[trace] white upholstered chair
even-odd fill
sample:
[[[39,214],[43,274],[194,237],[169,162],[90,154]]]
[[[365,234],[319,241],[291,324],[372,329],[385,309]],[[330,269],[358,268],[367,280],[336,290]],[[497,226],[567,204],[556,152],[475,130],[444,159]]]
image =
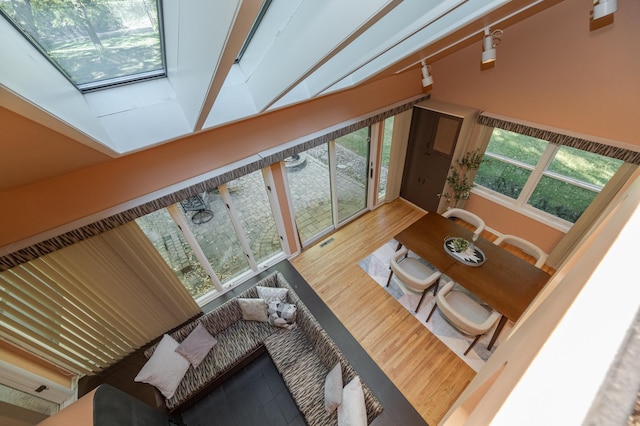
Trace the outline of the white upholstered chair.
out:
[[[522,238],[512,235],[505,234],[497,238],[494,242],[494,244],[499,246],[505,244],[513,246],[518,248],[535,259],[535,267],[541,268],[545,263],[548,255],[544,251],[534,244]]]
[[[465,356],[478,341],[480,337],[489,331],[500,317],[500,313],[482,305],[465,293],[457,290],[453,289],[455,282],[450,280],[436,295],[435,303],[429,315],[426,320],[427,323],[438,306],[443,317],[450,323],[462,332],[475,337],[471,344],[464,353]]]
[[[473,213],[463,209],[455,208],[450,208],[441,215],[447,218],[457,218],[462,220],[468,223],[476,228],[474,233],[481,234],[485,227],[485,224],[482,218]]]
[[[421,294],[421,297],[415,309],[416,314],[428,290],[434,287],[434,295],[436,294],[441,273],[437,271],[432,270],[417,259],[412,257],[407,257],[408,252],[408,248],[402,248],[394,254],[390,260],[390,267],[391,271],[386,286],[388,287],[395,272],[399,283],[407,292],[415,294]]]

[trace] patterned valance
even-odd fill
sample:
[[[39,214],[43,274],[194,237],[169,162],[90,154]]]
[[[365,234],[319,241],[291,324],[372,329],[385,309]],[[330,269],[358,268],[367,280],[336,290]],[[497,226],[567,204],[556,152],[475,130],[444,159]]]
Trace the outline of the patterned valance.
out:
[[[509,121],[487,115],[479,114],[477,121],[478,123],[486,126],[499,128],[532,137],[544,140],[559,145],[571,147],[624,161],[633,164],[640,165],[640,152],[619,147],[609,145],[573,136]]]
[[[289,157],[343,136],[410,109],[416,104],[429,98],[429,94],[373,115],[361,120],[305,141],[267,155],[263,155],[257,160],[225,172],[169,194],[100,220],[30,246],[4,256],[0,257],[0,271],[7,270],[20,264],[28,262],[41,256],[112,229],[153,212],[215,188],[220,185],[256,171]]]

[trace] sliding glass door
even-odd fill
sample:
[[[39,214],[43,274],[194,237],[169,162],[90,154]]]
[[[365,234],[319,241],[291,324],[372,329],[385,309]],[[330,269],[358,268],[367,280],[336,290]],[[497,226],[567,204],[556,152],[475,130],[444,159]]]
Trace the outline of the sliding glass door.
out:
[[[368,169],[369,159],[369,126],[335,140],[335,175],[333,179],[335,190],[335,198],[337,206],[337,212],[336,223],[341,224],[366,209],[367,203]]]
[[[287,178],[300,240],[303,246],[307,246],[332,230],[352,219],[367,208],[367,192],[369,177],[369,128],[367,127],[333,141],[308,150],[286,160]]]

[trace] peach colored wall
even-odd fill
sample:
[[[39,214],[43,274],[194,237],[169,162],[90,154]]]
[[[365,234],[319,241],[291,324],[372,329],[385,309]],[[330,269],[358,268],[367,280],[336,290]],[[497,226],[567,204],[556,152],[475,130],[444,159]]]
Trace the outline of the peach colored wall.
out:
[[[640,55],[636,44],[640,39],[640,1],[620,0],[613,24],[595,31],[589,31],[589,13],[592,8],[592,2],[580,0],[565,0],[541,13],[504,30],[502,42],[497,48],[497,60],[493,68],[482,71],[480,67],[481,44],[472,45],[431,65],[434,84],[431,94],[433,99],[468,106],[499,115],[638,146],[640,151],[640,140],[637,122],[637,112],[640,108]],[[472,195],[465,207],[485,217],[488,226],[504,233],[514,233],[532,241],[549,252],[564,234],[476,195]]]
[[[637,44],[640,39],[640,2],[633,0],[620,0],[614,24],[595,31],[589,32],[589,14],[593,2],[581,0],[566,0],[538,14],[511,27],[505,28],[502,43],[498,46],[495,68],[480,71],[481,44],[472,45],[431,65],[434,78],[431,98],[478,108],[492,113],[640,146],[636,112],[640,109],[640,56]]]
[[[11,207],[0,209],[0,223],[13,225],[3,228],[0,238],[0,248],[10,244],[126,202],[141,196],[245,158],[256,153],[415,96],[422,93],[420,82],[413,73],[405,73],[363,86],[269,113],[250,119],[217,128],[153,148],[43,181],[0,192],[0,205]]]

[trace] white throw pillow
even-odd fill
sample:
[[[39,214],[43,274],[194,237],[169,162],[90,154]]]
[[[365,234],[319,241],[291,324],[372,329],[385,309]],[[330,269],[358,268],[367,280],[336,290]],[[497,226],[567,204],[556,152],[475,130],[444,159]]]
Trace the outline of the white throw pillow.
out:
[[[287,302],[288,289],[284,288],[276,287],[272,287],[256,286],[258,297],[264,299],[266,302],[268,304],[275,301],[280,302]]]
[[[342,374],[342,367],[340,362],[338,362],[326,377],[325,382],[324,395],[325,393],[325,409],[330,416],[339,406],[342,400],[343,387]]]
[[[264,299],[258,298],[237,298],[238,302],[240,306],[244,320],[251,321],[268,322],[267,309],[267,305]]]
[[[367,426],[367,415],[363,392],[360,380],[358,375],[343,388],[342,401],[338,408],[338,426]]]
[[[217,339],[211,335],[208,331],[202,324],[198,324],[184,341],[180,344],[176,350],[176,352],[185,357],[191,364],[195,368],[199,366],[212,348],[217,343]]]
[[[154,386],[168,399],[172,397],[185,374],[190,366],[189,361],[184,357],[175,351],[179,345],[177,341],[170,336],[165,334],[152,355],[134,379],[135,382],[141,382],[150,384]]]

